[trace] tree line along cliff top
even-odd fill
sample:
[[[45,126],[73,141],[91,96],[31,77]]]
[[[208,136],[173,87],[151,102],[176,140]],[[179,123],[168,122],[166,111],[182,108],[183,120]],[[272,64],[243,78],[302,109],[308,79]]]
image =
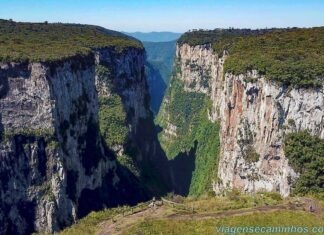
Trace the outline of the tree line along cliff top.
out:
[[[298,28],[253,30],[247,29],[230,29],[198,30],[186,33],[178,40],[179,46],[186,43],[192,46],[210,44],[215,52],[221,57],[225,49],[230,55],[226,60],[224,66],[225,72],[229,72],[237,75],[246,73],[248,71],[257,70],[268,79],[282,83],[286,85],[291,85],[299,87],[318,87],[323,85],[324,77],[324,27],[318,27],[314,28]]]
[[[41,61],[55,61],[77,55],[88,55],[92,49],[108,47],[114,47],[117,51],[121,51],[126,48],[134,47],[135,48],[142,48],[142,44],[138,41],[126,35],[97,26],[74,24],[66,24],[58,23],[50,24],[46,22],[42,23],[20,23],[12,21],[0,20],[0,62],[7,62],[12,61],[19,62],[28,61],[32,62]]]

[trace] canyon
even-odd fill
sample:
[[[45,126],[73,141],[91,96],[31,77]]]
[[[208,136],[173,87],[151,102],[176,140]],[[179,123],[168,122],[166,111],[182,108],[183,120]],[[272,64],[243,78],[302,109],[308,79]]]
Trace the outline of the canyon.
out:
[[[0,173],[1,177],[0,192],[0,234],[29,234],[35,231],[50,232],[58,231],[93,211],[125,204],[135,204],[140,201],[147,200],[152,192],[149,183],[143,185],[142,178],[148,178],[154,182],[154,188],[159,186],[155,172],[142,176],[143,165],[150,169],[153,148],[154,135],[153,118],[149,106],[149,97],[144,68],[145,62],[145,52],[140,43],[121,34],[100,29],[96,33],[115,40],[121,40],[123,44],[110,45],[112,41],[107,42],[108,46],[95,47],[89,52],[61,58],[59,53],[57,59],[40,61],[6,61],[0,63],[0,100],[1,114]],[[82,32],[76,27],[84,27],[84,30],[92,30],[91,26],[58,25],[44,25],[62,30]],[[108,131],[113,137],[112,141],[102,133],[104,129],[102,120],[113,121],[115,128]],[[118,108],[125,116],[125,120],[120,120],[114,114],[115,103],[114,96],[119,98]],[[123,156],[127,164],[131,162],[132,168],[123,165],[120,160]],[[125,130],[123,139],[115,138],[121,130]],[[13,23],[3,21],[4,28]],[[26,24],[15,24],[23,29]],[[30,24],[30,27],[39,27],[39,25]],[[42,36],[42,28],[38,36]],[[138,162],[137,169],[134,162]],[[160,186],[157,190],[164,190]],[[129,169],[136,168],[134,172]]]
[[[18,51],[11,51],[13,45],[0,44],[0,55],[0,234],[30,234],[34,232],[56,232],[71,225],[91,212],[123,205],[131,205],[170,193],[198,197],[204,195],[221,196],[238,191],[252,195],[261,192],[277,193],[284,197],[291,195],[297,182],[305,172],[299,172],[296,167],[295,160],[287,157],[286,139],[290,134],[303,133],[311,138],[319,138],[312,142],[321,143],[324,138],[324,99],[323,76],[294,84],[276,81],[256,66],[241,73],[236,73],[235,52],[230,48],[216,47],[208,38],[210,31],[199,31],[204,37],[202,42],[189,43],[186,39],[195,39],[196,31],[186,33],[177,42],[172,74],[161,107],[157,113],[162,97],[161,92],[156,93],[155,80],[147,63],[146,53],[142,43],[131,37],[95,26],[63,24],[37,24],[0,21],[0,31],[4,34],[15,30],[18,39],[13,40]],[[238,36],[254,38],[272,31],[252,31],[238,30]],[[218,43],[229,35],[236,37],[237,31],[216,31]],[[45,42],[37,49],[33,46],[34,38],[41,39]],[[68,36],[57,41],[56,32],[64,30]],[[316,189],[323,184],[321,174]],[[66,52],[62,45],[68,45],[72,47]],[[315,157],[321,158],[322,148]],[[253,62],[257,56],[257,52],[255,57],[247,58]],[[159,100],[153,105],[151,99]],[[234,64],[233,71],[227,69]],[[23,35],[33,35],[29,39]],[[58,50],[50,50],[56,45]]]

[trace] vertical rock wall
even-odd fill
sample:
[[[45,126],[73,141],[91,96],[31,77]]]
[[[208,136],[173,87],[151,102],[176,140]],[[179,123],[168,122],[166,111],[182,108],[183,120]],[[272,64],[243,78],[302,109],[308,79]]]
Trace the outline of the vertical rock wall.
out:
[[[96,75],[95,66],[100,63],[107,64],[117,75],[116,82],[126,86],[120,86],[126,104],[134,113],[132,119],[134,123],[147,115],[144,99],[147,92],[145,85],[144,68],[144,51],[140,49],[131,49],[117,53],[113,48],[103,48],[86,57],[77,56],[61,61],[46,63],[8,63],[0,64],[0,130],[1,134],[0,153],[0,206],[0,234],[26,234],[36,231],[43,231],[52,232],[70,224],[90,211],[127,202],[133,203],[141,198],[131,184],[122,180],[116,163],[114,154],[104,145],[99,132],[98,117],[98,96],[96,88]],[[127,85],[128,89],[124,90]]]
[[[213,105],[212,109],[208,111],[210,120],[214,121],[218,120],[221,124],[221,149],[218,175],[213,184],[214,191],[220,193],[224,190],[234,188],[247,192],[253,192],[262,190],[269,191],[278,191],[284,196],[289,195],[291,184],[299,176],[292,169],[284,155],[283,146],[283,140],[285,133],[307,130],[312,134],[324,138],[324,107],[323,88],[311,89],[293,89],[279,85],[266,79],[258,74],[256,70],[237,76],[223,72],[223,65],[228,55],[226,51],[221,58],[207,45],[190,46],[186,44],[177,46],[176,61],[178,69],[176,77],[184,82],[186,91],[191,92],[205,93],[211,98]],[[169,123],[170,129],[164,130],[176,134],[176,127],[175,123]]]

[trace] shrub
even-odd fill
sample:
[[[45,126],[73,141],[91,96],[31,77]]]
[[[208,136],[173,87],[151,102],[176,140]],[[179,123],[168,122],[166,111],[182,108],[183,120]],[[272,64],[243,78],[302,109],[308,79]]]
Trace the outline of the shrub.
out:
[[[298,194],[315,193],[324,193],[324,140],[318,137],[312,136],[306,131],[302,132],[288,134],[285,138],[284,145],[285,156],[289,159],[289,163],[295,171],[300,173],[300,176],[294,186],[295,187],[294,192]]]
[[[256,152],[255,148],[251,145],[248,145],[246,148],[246,149],[243,154],[244,159],[249,163],[253,163],[258,161],[260,157],[260,155]]]
[[[231,200],[238,201],[240,198],[241,193],[240,192],[238,189],[232,189],[231,191],[227,193],[228,198]]]

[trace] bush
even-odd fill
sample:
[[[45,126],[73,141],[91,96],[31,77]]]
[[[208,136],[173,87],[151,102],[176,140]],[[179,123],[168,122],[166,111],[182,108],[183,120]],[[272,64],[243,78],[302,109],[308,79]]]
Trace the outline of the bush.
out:
[[[249,163],[253,163],[258,161],[260,157],[260,155],[258,154],[253,146],[249,144],[246,149],[243,153],[243,156],[245,160]]]
[[[295,187],[294,192],[298,194],[317,193],[324,193],[324,140],[318,137],[312,136],[306,131],[301,132],[288,134],[285,138],[284,145],[285,156],[289,159],[289,163],[293,168],[297,172],[301,174],[294,186]]]
[[[279,193],[275,192],[264,192],[263,195],[264,193],[265,197],[267,197],[275,201],[281,201],[282,199],[281,195]]]
[[[238,201],[240,198],[241,193],[240,192],[238,189],[232,189],[227,195],[230,200]]]

